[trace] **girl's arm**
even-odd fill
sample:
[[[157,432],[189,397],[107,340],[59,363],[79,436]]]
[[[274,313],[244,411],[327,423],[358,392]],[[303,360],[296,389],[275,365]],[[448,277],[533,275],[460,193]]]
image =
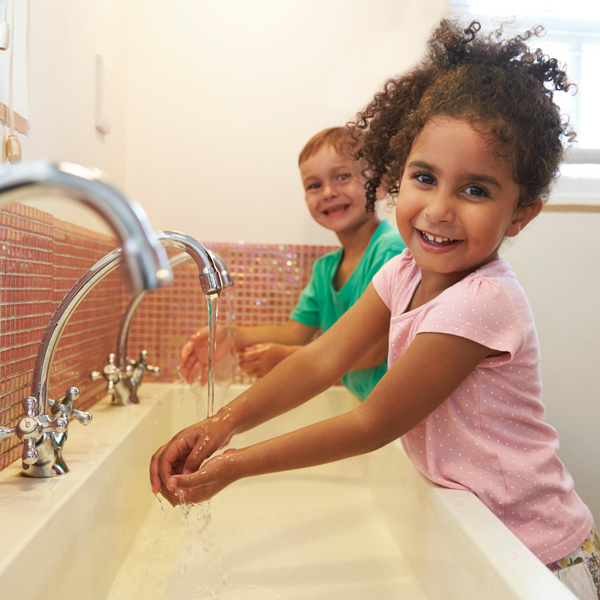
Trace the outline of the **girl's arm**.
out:
[[[316,340],[277,365],[270,373],[222,409],[213,417],[183,430],[153,456],[150,469],[153,492],[158,493],[162,484],[174,474],[195,472],[204,460],[225,444],[234,434],[246,431],[301,404],[325,390],[336,382],[366,353],[387,337],[389,326],[389,311],[370,284],[361,298],[335,325]]]
[[[307,325],[291,319],[288,319],[284,325],[244,326],[236,326],[234,330],[234,337],[237,349],[240,350],[246,347],[260,343],[271,342],[287,345],[305,345],[311,340],[318,328]]]
[[[409,431],[442,403],[484,358],[495,353],[486,347],[466,339],[445,334],[425,333],[417,335],[413,343],[382,379],[367,399],[355,409],[347,413],[309,426],[288,434],[242,449],[229,451],[208,461],[195,473],[173,477],[167,483],[172,491],[185,490],[186,501],[197,502],[209,498],[234,481],[250,476],[317,465],[369,452],[385,445]]]
[[[350,371],[372,368],[380,365],[386,361],[388,353],[389,342],[387,336],[379,342],[356,363],[351,367]]]
[[[484,358],[496,352],[467,339],[444,334],[424,333],[418,335],[409,348],[381,380],[368,398],[355,409],[343,415],[326,420],[285,435],[242,449],[229,451],[208,461],[196,472],[200,462],[189,461],[196,468],[180,472],[190,474],[163,479],[173,491],[185,490],[186,501],[196,502],[210,497],[234,481],[249,476],[317,465],[372,451],[403,435],[423,419],[445,400]],[[337,331],[334,339],[362,339],[360,334]],[[242,422],[250,423],[251,418]]]

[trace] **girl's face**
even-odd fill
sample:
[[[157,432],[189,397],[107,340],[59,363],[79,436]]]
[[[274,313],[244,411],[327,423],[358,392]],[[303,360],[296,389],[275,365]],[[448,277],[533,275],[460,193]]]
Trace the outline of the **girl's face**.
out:
[[[508,165],[489,151],[487,143],[476,130],[464,121],[439,115],[427,123],[413,144],[401,181],[396,209],[397,223],[401,236],[422,270],[462,277],[498,257],[498,249],[505,236],[515,236],[541,209],[541,200],[537,200],[528,208],[516,209],[520,187],[514,182]]]

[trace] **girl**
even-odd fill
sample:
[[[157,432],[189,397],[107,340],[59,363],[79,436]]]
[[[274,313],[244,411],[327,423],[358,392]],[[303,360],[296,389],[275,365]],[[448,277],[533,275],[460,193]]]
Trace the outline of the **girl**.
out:
[[[554,59],[528,49],[525,40],[542,33],[540,29],[503,41],[500,31],[483,38],[476,22],[462,32],[457,25],[444,20],[430,39],[428,57],[410,73],[389,81],[351,126],[367,168],[367,209],[372,211],[377,188],[385,181],[397,199],[397,224],[407,249],[380,270],[359,301],[325,334],[286,361],[211,418],[184,430],[154,454],[150,468],[153,493],[161,492],[173,503],[178,503],[181,490],[187,503],[207,499],[239,478],[325,463],[372,451],[402,436],[402,443],[413,464],[434,483],[450,488],[471,491],[552,570],[559,570],[582,557],[571,570],[598,593],[598,539],[590,512],[574,491],[572,479],[557,456],[557,432],[545,422],[541,393],[539,345],[528,301],[506,262],[498,257],[503,239],[516,236],[540,211],[562,160],[563,142],[575,137],[553,101],[553,91],[570,88],[566,76]],[[289,410],[330,387],[389,332],[389,370],[367,399],[351,412],[247,448],[228,451],[202,463],[234,436]]]

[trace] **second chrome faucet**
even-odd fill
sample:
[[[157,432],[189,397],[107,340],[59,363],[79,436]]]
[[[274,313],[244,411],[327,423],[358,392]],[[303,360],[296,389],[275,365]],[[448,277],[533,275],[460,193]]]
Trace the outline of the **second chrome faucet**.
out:
[[[122,405],[139,402],[137,393],[147,371],[156,375],[160,374],[160,367],[148,365],[148,354],[146,350],[142,350],[137,361],[128,357],[127,350],[129,331],[136,312],[147,292],[142,290],[132,298],[122,318],[118,337],[117,352],[109,355],[107,364],[102,371],[94,371],[89,375],[94,381],[103,378],[107,381],[107,392],[111,394],[115,405]],[[224,289],[232,285],[233,281],[224,262],[219,255],[208,250],[199,242],[187,234],[173,231],[162,231],[155,234],[159,242],[164,246],[176,247],[186,252],[169,259],[171,270],[189,260],[194,260],[200,271],[200,284],[205,295],[218,294]],[[100,267],[93,275],[94,284],[102,279],[116,267],[109,267],[118,257],[111,257],[112,252],[97,263]]]

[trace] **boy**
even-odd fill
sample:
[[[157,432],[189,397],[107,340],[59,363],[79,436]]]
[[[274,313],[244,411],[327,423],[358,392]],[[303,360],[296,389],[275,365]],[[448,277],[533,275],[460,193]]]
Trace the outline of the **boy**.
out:
[[[232,343],[239,356],[240,367],[251,376],[262,377],[285,358],[311,341],[317,330],[326,331],[356,302],[381,266],[394,256],[402,252],[405,246],[396,229],[386,221],[379,222],[373,213],[366,213],[364,181],[356,163],[345,152],[349,139],[345,128],[337,127],[323,130],[310,139],[299,156],[299,167],[309,212],[315,221],[336,234],[342,247],[322,257],[315,262],[310,282],[303,291],[296,307],[285,325],[248,327],[234,325],[231,337],[225,328],[219,328],[217,335],[217,361],[227,353]],[[345,387],[363,401],[387,370],[387,339],[358,362],[342,379]],[[191,384],[200,369],[202,371],[201,384],[207,381],[207,348],[208,328],[204,328],[192,336],[182,349],[183,374]]]

